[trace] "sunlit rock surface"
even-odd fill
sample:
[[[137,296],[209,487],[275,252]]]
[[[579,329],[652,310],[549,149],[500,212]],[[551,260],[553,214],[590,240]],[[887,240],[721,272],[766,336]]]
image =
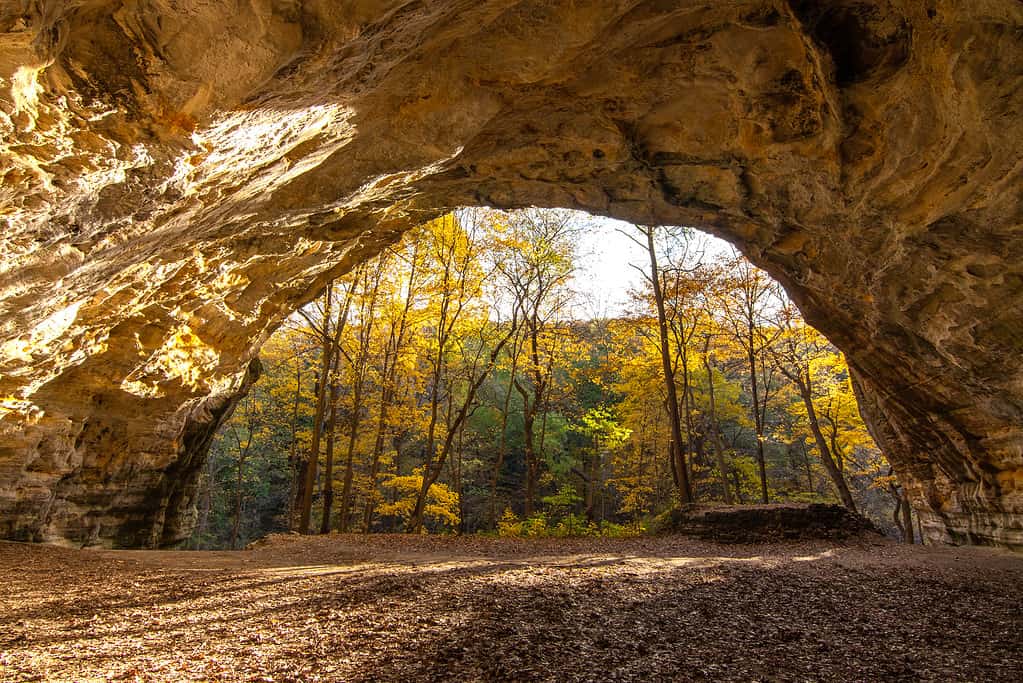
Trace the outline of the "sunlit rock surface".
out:
[[[0,537],[85,544],[173,545],[189,533],[195,481],[210,435],[258,371],[248,363],[277,324],[330,280],[398,237],[407,226],[459,205],[570,207],[638,222],[697,225],[730,240],[783,283],[810,319],[849,355],[872,429],[910,490],[930,540],[1023,546],[1023,4],[1015,0],[576,1],[144,0],[113,2],[5,0],[0,15]]]

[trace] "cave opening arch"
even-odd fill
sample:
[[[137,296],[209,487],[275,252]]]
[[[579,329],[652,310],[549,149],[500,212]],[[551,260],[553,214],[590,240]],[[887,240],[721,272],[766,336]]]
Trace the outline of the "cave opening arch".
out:
[[[731,242],[784,285],[810,322],[845,352],[858,379],[865,414],[907,488],[931,540],[1020,546],[1023,541],[1023,333],[1022,163],[1020,4],[1009,0],[973,3],[913,0],[850,0],[829,4],[760,0],[709,6],[705,3],[451,2],[436,3],[271,3],[240,14],[231,2],[207,3],[198,16],[185,6],[147,3],[124,7],[16,3],[0,9],[3,194],[0,287],[0,534],[7,538],[148,545],[173,544],[190,524],[190,488],[180,475],[255,371],[248,362],[276,324],[332,278],[378,250],[409,226],[462,205],[569,207],[642,224],[701,226]]]

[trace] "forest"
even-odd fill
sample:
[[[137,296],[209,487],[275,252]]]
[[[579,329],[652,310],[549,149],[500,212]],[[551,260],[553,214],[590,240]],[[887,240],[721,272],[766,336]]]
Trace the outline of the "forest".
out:
[[[312,302],[292,316],[263,346],[259,360],[261,377],[219,431],[201,476],[197,526],[190,548],[239,548],[268,533],[397,532],[520,536],[632,535],[654,530],[679,506],[781,502],[834,502],[865,515],[888,534],[913,542],[912,514],[903,492],[859,415],[852,377],[841,353],[805,321],[779,285],[736,252],[708,248],[708,238],[688,227],[628,226],[620,230],[645,256],[628,266],[641,275],[624,311],[609,312],[580,292],[580,234],[597,229],[576,212],[542,209],[512,211],[461,209],[409,232],[400,241],[330,285]]]

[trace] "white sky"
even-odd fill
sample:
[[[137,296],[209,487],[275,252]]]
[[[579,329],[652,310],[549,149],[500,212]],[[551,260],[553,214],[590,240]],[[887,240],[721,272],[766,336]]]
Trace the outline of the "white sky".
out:
[[[629,264],[635,264],[646,270],[650,269],[646,251],[619,231],[635,232],[635,228],[628,223],[608,218],[582,215],[581,219],[587,226],[578,242],[579,250],[578,266],[573,286],[580,295],[580,299],[590,302],[582,304],[585,317],[619,315],[627,309],[629,288],[638,288],[642,282],[642,276]],[[724,241],[704,233],[698,233],[700,239],[706,241],[705,251],[708,256],[730,253],[731,247]]]

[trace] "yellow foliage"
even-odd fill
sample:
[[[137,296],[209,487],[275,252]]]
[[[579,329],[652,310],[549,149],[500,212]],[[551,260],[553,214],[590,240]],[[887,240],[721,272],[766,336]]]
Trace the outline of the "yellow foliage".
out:
[[[397,475],[389,474],[384,476],[381,483],[383,488],[393,491],[397,500],[379,505],[378,512],[384,516],[396,516],[407,522],[411,519],[414,509],[417,495],[423,484],[422,469],[417,469],[412,475]],[[444,484],[434,483],[429,489],[424,513],[424,517],[450,529],[456,528],[460,520],[457,494]]]

